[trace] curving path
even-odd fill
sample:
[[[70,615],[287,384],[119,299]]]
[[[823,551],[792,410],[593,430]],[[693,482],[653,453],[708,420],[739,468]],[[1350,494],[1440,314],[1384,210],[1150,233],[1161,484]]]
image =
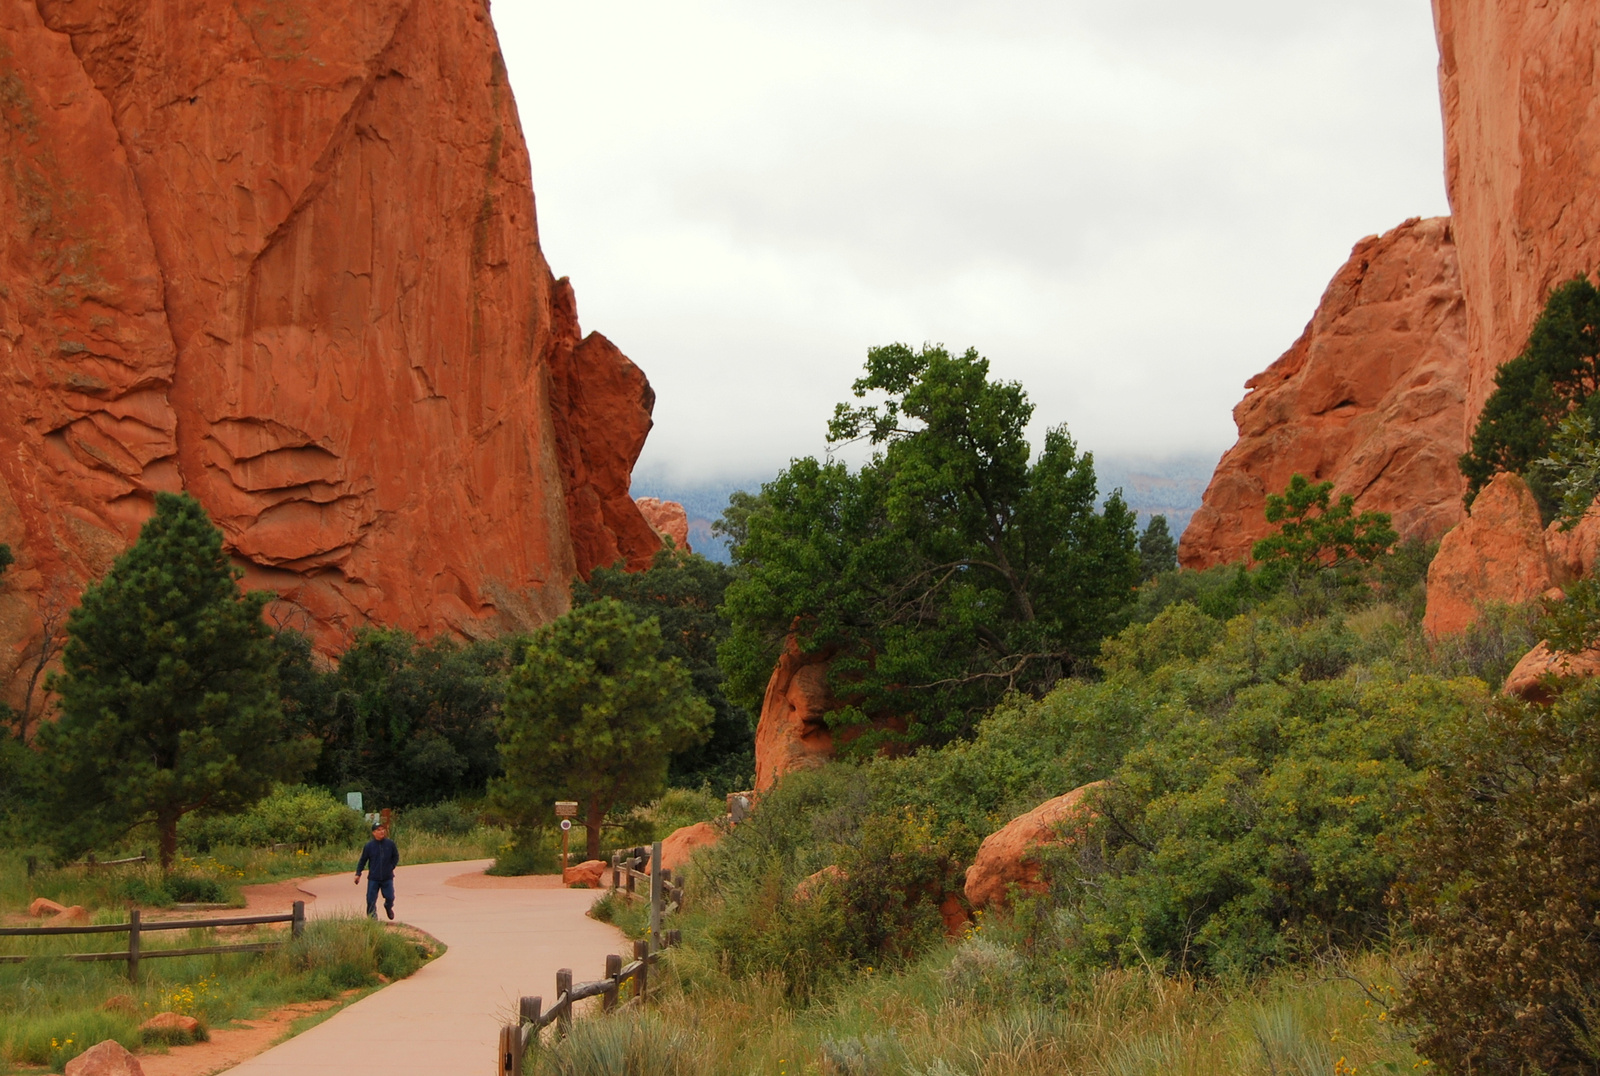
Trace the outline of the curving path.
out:
[[[597,891],[526,887],[545,880],[487,879],[482,874],[490,860],[399,867],[396,876],[396,918],[429,933],[448,946],[448,952],[413,975],[372,994],[311,1029],[227,1071],[238,1076],[339,1076],[366,1071],[392,1076],[450,1076],[491,1072],[500,1026],[512,1018],[521,994],[551,997],[556,970],[568,966],[579,981],[602,977],[606,954],[625,951],[622,933],[585,915]],[[299,886],[317,898],[307,909],[310,917],[364,914],[365,879],[360,886],[352,885],[353,872],[307,880]]]

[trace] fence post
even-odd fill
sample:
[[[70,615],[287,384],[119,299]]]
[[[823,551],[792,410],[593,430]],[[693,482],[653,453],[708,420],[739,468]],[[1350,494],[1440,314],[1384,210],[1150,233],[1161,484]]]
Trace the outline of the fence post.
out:
[[[650,952],[656,952],[661,948],[660,939],[663,883],[662,870],[662,842],[658,841],[652,845],[651,860],[650,910],[649,934]]]
[[[130,923],[128,949],[128,966],[127,973],[130,981],[137,981],[140,952],[140,937],[141,913],[139,909],[133,908],[129,910]]]
[[[573,972],[569,969],[559,969],[556,974],[556,982],[557,1004],[562,1006],[557,1028],[558,1037],[570,1033],[573,1019],[573,1006],[571,998]],[[566,999],[563,1005],[563,995]]]
[[[649,959],[649,942],[642,940],[634,942],[634,957],[640,964],[636,979],[636,996],[642,1004],[646,999],[648,991]]]
[[[511,1024],[502,1027],[499,1035],[497,1075],[502,1076],[523,1076],[521,1028],[517,1025]]]
[[[291,934],[294,939],[302,936],[305,924],[305,907],[303,901],[293,901],[292,908]]]
[[[97,873],[97,859],[95,853],[89,852],[86,859],[88,872],[91,876]]]
[[[535,996],[533,997],[522,997],[519,1002],[519,1013],[522,1020],[531,1024],[537,1024],[542,1014],[542,997]]]
[[[604,994],[602,1004],[604,1012],[612,1012],[618,1005],[619,981],[622,964],[621,957],[615,954],[611,954],[606,957],[605,968],[605,978],[609,981],[609,985]]]

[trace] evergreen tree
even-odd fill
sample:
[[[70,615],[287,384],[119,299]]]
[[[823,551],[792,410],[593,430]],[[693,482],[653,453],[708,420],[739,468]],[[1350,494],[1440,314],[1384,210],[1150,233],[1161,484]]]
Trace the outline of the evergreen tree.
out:
[[[711,705],[714,715],[710,738],[673,755],[668,779],[674,787],[697,787],[707,782],[718,795],[748,787],[754,773],[754,730],[750,712],[730,702],[723,691],[724,676],[717,662],[716,648],[727,637],[728,623],[720,608],[734,573],[730,567],[679,549],[663,549],[656,554],[649,569],[633,573],[619,568],[596,568],[588,581],[573,584],[574,608],[609,597],[620,601],[641,619],[655,617],[660,624],[663,642],[662,656],[679,660],[690,675],[696,692]]]
[[[1554,289],[1535,324],[1523,354],[1501,366],[1495,375],[1495,389],[1486,402],[1472,437],[1470,451],[1460,457],[1459,467],[1468,480],[1468,504],[1496,472],[1523,473],[1547,517],[1553,514],[1558,496],[1551,487],[1549,477],[1529,465],[1550,455],[1557,430],[1568,416],[1580,415],[1591,436],[1600,431],[1600,397],[1595,394],[1600,384],[1600,290],[1580,276]]]
[[[643,803],[665,790],[670,756],[704,740],[712,721],[712,709],[694,690],[689,673],[677,659],[664,656],[661,630],[655,619],[640,619],[616,599],[605,598],[582,605],[536,632],[509,683],[501,721],[503,775],[492,784],[493,795],[521,833],[540,828],[552,817],[554,800],[569,799],[581,803],[587,832],[587,858],[600,857],[602,820],[614,807]]]
[[[1170,533],[1167,520],[1164,515],[1153,515],[1139,541],[1139,551],[1141,566],[1141,577],[1146,580],[1153,578],[1163,572],[1174,570],[1177,566],[1177,544]]]
[[[263,592],[240,594],[235,570],[222,550],[222,536],[192,496],[161,493],[137,541],[99,582],[89,587],[69,619],[62,673],[49,681],[60,700],[60,719],[42,726],[37,737],[62,847],[73,852],[119,836],[141,823],[155,825],[163,870],[172,868],[179,819],[192,811],[215,812],[246,808],[270,791],[274,781],[295,778],[305,767],[315,746],[285,738],[278,696],[277,650],[260,614],[270,596]]]

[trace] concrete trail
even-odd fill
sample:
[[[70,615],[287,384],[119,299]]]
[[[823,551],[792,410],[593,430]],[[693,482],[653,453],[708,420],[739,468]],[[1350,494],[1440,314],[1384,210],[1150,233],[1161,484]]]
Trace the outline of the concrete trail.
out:
[[[447,953],[408,978],[387,986],[300,1035],[227,1071],[235,1076],[341,1076],[366,1071],[393,1076],[449,1076],[487,1073],[495,1062],[499,1026],[511,1018],[520,995],[540,995],[551,1001],[556,970],[571,967],[578,982],[602,977],[606,954],[625,952],[622,933],[585,915],[599,892],[556,888],[485,888],[446,884],[448,879],[483,872],[490,860],[399,867],[396,877],[396,918],[427,932],[449,946]],[[352,872],[307,880],[300,886],[318,899],[307,908],[311,918],[364,913],[365,883],[352,885]]]

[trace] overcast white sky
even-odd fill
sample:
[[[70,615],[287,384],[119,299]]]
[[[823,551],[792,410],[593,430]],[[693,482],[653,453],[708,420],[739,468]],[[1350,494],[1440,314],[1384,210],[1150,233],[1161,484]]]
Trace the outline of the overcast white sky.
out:
[[[1429,0],[499,0],[492,7],[529,144],[543,247],[557,274],[573,278],[584,329],[604,331],[646,371],[657,391],[656,426],[636,474],[682,484],[770,475],[794,456],[824,451],[824,424],[873,345],[897,340],[979,347],[1000,376],[1021,380],[1037,405],[1038,425],[1066,422],[1081,445],[1103,454],[1156,456],[1227,448],[1242,383],[1292,344],[1354,242],[1413,217],[1447,213]]]

